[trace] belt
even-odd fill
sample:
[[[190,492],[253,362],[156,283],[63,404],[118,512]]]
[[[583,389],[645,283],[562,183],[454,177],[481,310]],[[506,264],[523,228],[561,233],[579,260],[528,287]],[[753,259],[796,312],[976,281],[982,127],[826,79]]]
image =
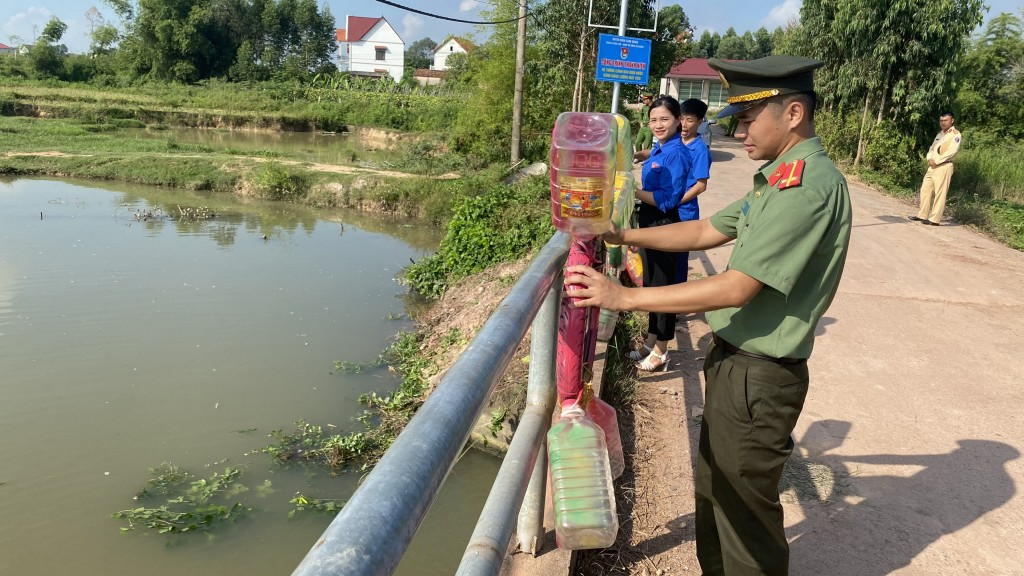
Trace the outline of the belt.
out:
[[[720,346],[729,353],[766,361],[781,365],[794,365],[804,363],[808,360],[805,358],[778,358],[746,351],[739,348],[731,344],[714,333],[713,338],[714,343]]]

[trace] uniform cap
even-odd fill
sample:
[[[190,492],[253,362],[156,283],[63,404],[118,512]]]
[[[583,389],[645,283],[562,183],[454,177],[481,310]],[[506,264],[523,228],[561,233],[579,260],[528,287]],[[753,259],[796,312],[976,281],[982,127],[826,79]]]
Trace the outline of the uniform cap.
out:
[[[813,71],[823,65],[821,60],[792,56],[773,55],[751,61],[727,61],[715,58],[708,59],[708,65],[718,71],[724,85],[728,91],[728,106],[717,114],[718,118],[732,116],[755,106],[765,99],[778,95],[812,91],[814,87],[813,78]]]

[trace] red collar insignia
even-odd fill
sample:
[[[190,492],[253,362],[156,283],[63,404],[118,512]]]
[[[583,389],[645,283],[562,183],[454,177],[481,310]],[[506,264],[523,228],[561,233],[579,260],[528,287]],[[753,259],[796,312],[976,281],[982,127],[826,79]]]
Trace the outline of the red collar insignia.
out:
[[[771,175],[768,179],[769,186],[774,187],[779,180],[783,177],[784,172],[788,171],[788,167],[784,161]]]
[[[778,188],[781,190],[801,185],[802,172],[806,163],[801,159],[795,161],[787,166],[783,165],[785,177],[778,180]]]

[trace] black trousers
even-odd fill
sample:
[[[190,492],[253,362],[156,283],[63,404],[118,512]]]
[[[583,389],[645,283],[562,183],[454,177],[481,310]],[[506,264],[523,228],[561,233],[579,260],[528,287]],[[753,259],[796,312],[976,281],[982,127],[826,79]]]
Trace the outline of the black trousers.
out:
[[[707,350],[704,367],[706,387],[695,482],[697,554],[704,576],[784,576],[788,574],[789,548],[784,531],[783,514],[778,488],[784,465],[795,446],[791,435],[804,404],[809,382],[806,362],[784,365],[731,353],[713,342]]]
[[[675,283],[677,260],[677,253],[646,249],[640,249],[643,269],[643,286],[650,287],[667,286]],[[651,312],[648,319],[648,333],[656,336],[658,341],[666,341],[675,338],[676,315],[672,313],[655,313]]]

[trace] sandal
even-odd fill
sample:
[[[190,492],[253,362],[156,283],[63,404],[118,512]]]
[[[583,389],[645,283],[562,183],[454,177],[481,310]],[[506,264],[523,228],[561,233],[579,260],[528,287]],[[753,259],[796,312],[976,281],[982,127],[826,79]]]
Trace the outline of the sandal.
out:
[[[641,363],[636,364],[636,367],[640,370],[648,372],[653,372],[658,370],[667,371],[669,367],[669,356],[667,351],[663,354],[659,354],[652,349],[650,353]]]
[[[652,348],[642,343],[641,348],[631,351],[628,355],[629,360],[635,363],[644,360],[647,356],[653,352]]]

